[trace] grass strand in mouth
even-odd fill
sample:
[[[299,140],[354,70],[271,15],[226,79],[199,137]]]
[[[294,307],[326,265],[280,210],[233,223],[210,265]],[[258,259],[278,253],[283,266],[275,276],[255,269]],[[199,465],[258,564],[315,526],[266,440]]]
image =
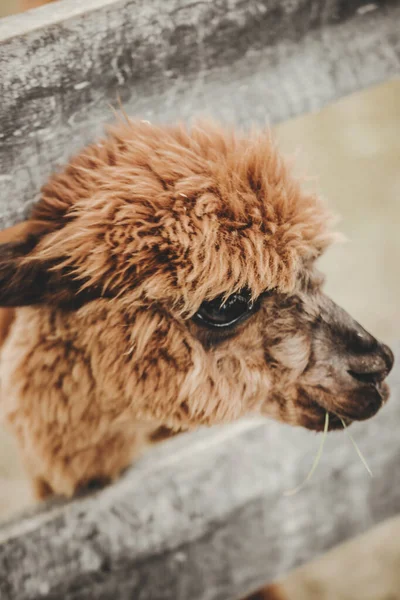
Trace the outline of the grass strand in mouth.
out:
[[[317,453],[312,466],[306,478],[300,485],[293,489],[285,492],[284,493],[285,496],[291,496],[297,494],[306,484],[312,477],[317,467],[323,452],[323,449],[327,435],[328,431],[329,423],[329,414],[330,413],[326,412],[325,421],[322,439]],[[354,445],[356,443],[353,441]]]
[[[348,429],[344,420],[340,419],[341,421],[345,432],[349,438],[356,452],[365,468],[370,476],[370,477],[374,477],[371,470],[367,463],[367,462],[358,446],[353,437],[348,430]]]

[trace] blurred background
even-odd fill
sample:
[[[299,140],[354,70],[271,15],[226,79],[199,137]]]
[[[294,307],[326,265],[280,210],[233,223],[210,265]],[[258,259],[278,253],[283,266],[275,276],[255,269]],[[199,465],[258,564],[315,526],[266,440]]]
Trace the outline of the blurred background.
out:
[[[0,0],[0,18],[9,15],[14,14],[40,6],[47,3],[51,2],[53,0]]]
[[[327,275],[327,290],[333,298],[374,334],[390,344],[400,340],[400,279],[399,275],[400,243],[399,227],[400,223],[400,81],[395,81],[341,100],[317,113],[290,120],[276,127],[275,134],[284,153],[296,157],[296,169],[299,174],[309,176],[304,184],[315,189],[327,199],[331,207],[342,217],[339,228],[347,237],[348,241],[331,249],[321,261],[321,267]],[[357,598],[379,600],[400,598],[400,577],[397,573],[400,555],[400,526],[397,521],[370,534],[360,542],[352,542],[336,550],[314,566],[306,567],[287,581],[288,590],[296,590],[296,600],[306,599],[344,598],[355,599],[354,595],[346,595],[349,577],[357,577],[358,593]],[[12,440],[5,431],[0,431],[0,519],[32,503],[30,493]],[[38,0],[0,0],[0,17],[45,3]],[[384,547],[387,558],[385,568],[377,571],[375,557]],[[357,555],[364,564],[363,572],[348,567]]]

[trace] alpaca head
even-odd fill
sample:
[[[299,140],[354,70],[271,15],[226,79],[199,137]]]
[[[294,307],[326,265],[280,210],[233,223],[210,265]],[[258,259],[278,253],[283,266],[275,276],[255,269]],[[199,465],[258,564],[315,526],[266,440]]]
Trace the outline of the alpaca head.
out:
[[[3,246],[0,264],[0,305],[5,306],[35,305],[78,320],[85,316],[92,349],[103,336],[106,340],[95,376],[97,386],[108,386],[118,377],[118,389],[131,413],[175,428],[229,421],[256,411],[289,423],[319,430],[323,427],[326,410],[331,413],[331,428],[337,427],[341,421],[363,420],[375,414],[389,395],[384,381],[394,361],[390,350],[377,341],[322,292],[323,280],[314,264],[332,239],[328,226],[331,217],[316,196],[304,193],[290,176],[266,133],[238,136],[205,123],[187,130],[183,127],[156,127],[144,122],[128,122],[113,128],[101,143],[87,148],[46,185],[28,224],[30,235],[22,242]],[[114,335],[111,314],[123,325]]]

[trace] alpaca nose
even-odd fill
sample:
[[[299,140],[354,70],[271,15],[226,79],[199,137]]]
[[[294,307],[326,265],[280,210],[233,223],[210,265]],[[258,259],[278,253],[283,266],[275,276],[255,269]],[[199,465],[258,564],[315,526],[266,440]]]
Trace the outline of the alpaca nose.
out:
[[[390,372],[393,366],[394,358],[393,354],[389,347],[379,342],[368,333],[364,331],[356,333],[356,341],[353,341],[348,349],[348,367],[347,371],[351,378],[360,384],[370,384],[377,385],[383,382]]]
[[[368,419],[377,413],[389,398],[389,388],[383,381],[391,371],[394,361],[393,353],[386,345],[381,343],[369,333],[346,312],[327,297],[322,296],[321,304],[323,308],[319,321],[320,327],[317,331],[319,344],[314,343],[314,352],[318,352],[323,357],[327,375],[326,380],[322,377],[319,383],[328,394],[325,407],[331,412],[351,421]]]

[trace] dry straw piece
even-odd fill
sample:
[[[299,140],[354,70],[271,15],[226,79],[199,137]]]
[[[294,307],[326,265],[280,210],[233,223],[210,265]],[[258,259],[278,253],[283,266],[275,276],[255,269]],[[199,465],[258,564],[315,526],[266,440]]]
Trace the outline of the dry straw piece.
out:
[[[327,411],[325,417],[325,422],[322,439],[316,456],[314,460],[313,464],[306,478],[300,485],[293,489],[285,492],[284,493],[285,496],[291,496],[297,494],[305,485],[312,477],[318,465],[322,455],[324,446],[328,431],[329,425],[329,414]],[[369,475],[372,477],[372,472],[358,446],[348,429],[344,420],[340,419],[342,423],[344,431],[349,438],[356,452]]]

